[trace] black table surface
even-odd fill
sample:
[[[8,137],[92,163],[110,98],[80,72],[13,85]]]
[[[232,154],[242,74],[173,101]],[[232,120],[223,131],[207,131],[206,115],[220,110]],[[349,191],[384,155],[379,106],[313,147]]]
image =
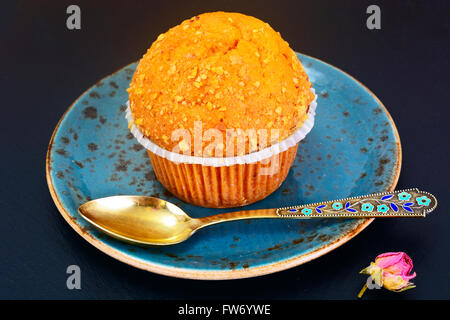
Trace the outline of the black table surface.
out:
[[[0,172],[0,256],[0,298],[45,299],[250,299],[354,299],[367,277],[357,273],[380,253],[391,251],[405,251],[412,257],[417,275],[416,288],[399,294],[383,290],[367,291],[364,299],[450,299],[450,216],[448,212],[449,170],[448,133],[450,94],[449,68],[450,44],[450,7],[448,1],[222,1],[179,1],[116,1],[72,1],[81,7],[81,30],[67,30],[66,25],[66,8],[73,2],[61,1],[34,1],[2,2],[0,10],[0,80],[2,108]],[[62,218],[51,199],[45,177],[45,156],[52,132],[63,113],[78,96],[95,82],[130,62],[138,60],[158,35],[185,19],[203,12],[220,10],[242,12],[259,18],[271,24],[295,50],[316,57],[340,68],[357,78],[378,96],[390,112],[399,130],[403,151],[402,169],[397,189],[417,187],[435,194],[439,202],[437,210],[426,219],[377,220],[354,239],[335,250],[309,263],[278,273],[249,279],[220,281],[203,281],[171,278],[139,270],[115,260],[96,249],[78,235]],[[81,290],[68,290],[66,286],[66,268],[73,263],[81,267]],[[368,30],[366,26],[368,4],[378,4],[381,9],[381,30]]]

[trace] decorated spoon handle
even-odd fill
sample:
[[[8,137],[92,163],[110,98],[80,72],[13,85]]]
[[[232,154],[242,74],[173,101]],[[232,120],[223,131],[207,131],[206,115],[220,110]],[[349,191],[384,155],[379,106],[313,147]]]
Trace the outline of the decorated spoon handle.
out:
[[[415,189],[400,190],[391,192],[379,193],[336,200],[297,206],[285,207],[276,209],[276,213],[279,217],[302,218],[368,218],[391,217],[424,217],[436,208],[437,204],[436,198],[432,194]]]
[[[437,200],[432,194],[414,189],[406,189],[397,191],[373,194],[317,203],[273,209],[262,209],[230,212],[194,219],[192,223],[199,228],[213,224],[236,220],[262,218],[284,218],[299,219],[322,218],[380,218],[403,217],[424,217],[436,208],[437,204]]]

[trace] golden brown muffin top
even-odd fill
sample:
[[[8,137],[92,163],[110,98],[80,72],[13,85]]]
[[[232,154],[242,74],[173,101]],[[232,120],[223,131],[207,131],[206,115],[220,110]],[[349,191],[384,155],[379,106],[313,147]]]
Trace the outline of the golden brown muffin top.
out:
[[[194,122],[201,121],[201,130],[203,134],[209,129],[219,129],[226,141],[227,129],[257,130],[262,129],[279,129],[279,137],[268,142],[266,146],[286,138],[302,125],[306,117],[308,107],[314,96],[310,90],[312,86],[304,69],[295,54],[286,41],[266,23],[256,18],[237,13],[216,12],[202,14],[185,21],[159,36],[140,61],[128,90],[130,105],[135,125],[152,141],[164,149],[171,151],[177,150],[194,155]],[[187,129],[192,136],[192,144],[188,146],[177,137],[172,140],[172,134],[178,129]],[[234,156],[251,152],[264,146],[246,136],[247,145],[243,151],[235,149]],[[213,156],[210,151],[202,156]],[[208,143],[202,145],[203,151]]]

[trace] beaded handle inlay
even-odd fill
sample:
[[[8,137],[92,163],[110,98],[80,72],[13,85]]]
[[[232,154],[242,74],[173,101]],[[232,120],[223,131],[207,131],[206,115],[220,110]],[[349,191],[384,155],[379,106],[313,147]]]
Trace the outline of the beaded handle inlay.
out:
[[[333,201],[329,201],[305,205],[280,208],[276,211],[277,215],[281,217],[306,217],[311,218],[315,217],[326,218],[337,218],[335,217],[352,218],[399,217],[424,217],[436,208],[437,204],[437,200],[432,194],[415,189],[411,189],[389,192],[372,194],[364,196],[352,197]]]

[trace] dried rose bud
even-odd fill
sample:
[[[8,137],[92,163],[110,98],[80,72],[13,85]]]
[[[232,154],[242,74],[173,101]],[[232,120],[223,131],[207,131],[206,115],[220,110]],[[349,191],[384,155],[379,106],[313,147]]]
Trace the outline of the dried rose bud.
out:
[[[365,274],[369,274],[373,280],[379,287],[383,287],[391,291],[399,292],[416,287],[415,285],[408,281],[416,276],[415,272],[411,274],[413,264],[411,259],[405,252],[389,252],[387,253],[383,253],[376,257],[375,262],[371,262],[370,266],[362,270],[360,273]],[[364,293],[367,288],[366,284],[358,295],[359,299]]]

